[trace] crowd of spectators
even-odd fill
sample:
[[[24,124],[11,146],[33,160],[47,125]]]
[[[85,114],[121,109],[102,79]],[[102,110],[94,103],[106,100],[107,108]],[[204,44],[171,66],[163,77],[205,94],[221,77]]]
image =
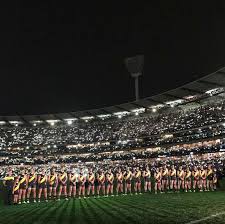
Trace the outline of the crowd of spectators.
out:
[[[187,129],[192,132],[192,129],[201,128],[214,125],[225,121],[225,111],[224,102],[220,102],[216,104],[203,106],[187,111],[179,110],[173,111],[173,110],[153,116],[147,113],[140,116],[133,116],[121,119],[117,118],[107,121],[97,120],[86,122],[75,122],[71,125],[59,124],[52,126],[48,125],[44,125],[33,127],[26,126],[10,127],[0,127],[0,148],[11,147],[41,146],[54,145],[85,144],[104,142],[113,142],[132,140],[139,138],[145,138],[149,139],[153,138],[153,141],[164,134],[171,133],[187,133]]]
[[[137,159],[147,159],[163,157],[184,156],[188,156],[192,154],[216,153],[224,149],[223,138],[225,131],[225,110],[224,101],[220,101],[213,104],[208,104],[185,110],[173,109],[155,114],[147,113],[137,116],[136,115],[120,118],[115,118],[107,120],[79,121],[69,125],[64,124],[29,126],[24,125],[15,127],[0,127],[0,165],[26,164],[67,163],[73,163],[99,161],[123,161]],[[193,146],[191,142],[202,142],[208,141],[207,145]],[[215,138],[220,138],[220,142],[216,144],[208,143]]]

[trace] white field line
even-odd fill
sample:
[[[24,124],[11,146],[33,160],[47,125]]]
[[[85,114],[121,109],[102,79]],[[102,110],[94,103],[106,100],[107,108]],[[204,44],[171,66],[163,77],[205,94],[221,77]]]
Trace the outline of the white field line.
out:
[[[187,224],[194,224],[202,222],[216,217],[223,215],[225,215],[225,212],[219,212],[221,213],[216,213],[216,214],[205,217],[201,219],[196,220],[186,223]]]

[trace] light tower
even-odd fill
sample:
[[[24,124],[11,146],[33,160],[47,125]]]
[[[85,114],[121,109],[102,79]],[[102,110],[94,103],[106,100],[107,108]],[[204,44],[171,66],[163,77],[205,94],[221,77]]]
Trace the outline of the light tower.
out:
[[[139,76],[143,75],[142,74],[143,67],[144,63],[144,55],[136,55],[138,56],[127,58],[125,60],[125,64],[127,68],[127,69],[131,75],[132,79],[133,77],[135,81],[135,95],[136,101],[139,100]]]

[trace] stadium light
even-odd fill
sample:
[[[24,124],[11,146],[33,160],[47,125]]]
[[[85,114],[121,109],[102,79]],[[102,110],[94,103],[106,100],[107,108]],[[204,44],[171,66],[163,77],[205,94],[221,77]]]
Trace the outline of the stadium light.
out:
[[[118,118],[121,119],[122,117],[122,115],[118,115]]]
[[[140,114],[137,112],[135,112],[135,115],[138,116]]]
[[[9,121],[10,124],[17,126],[20,124],[22,124],[22,122],[20,121]]]
[[[152,108],[152,112],[156,113],[155,112],[158,110],[156,108]]]
[[[85,116],[80,118],[83,120],[85,120],[85,122],[89,122],[87,121],[94,119],[94,116]]]
[[[52,126],[56,125],[54,124],[56,123],[60,121],[61,120],[46,120],[46,122],[50,124]]]
[[[112,116],[111,114],[99,114],[101,115],[97,115],[97,117],[103,119],[108,118]]]
[[[135,79],[135,95],[136,101],[139,100],[139,76],[143,75],[142,74],[143,67],[144,63],[144,55],[137,55],[137,56],[125,59],[125,64],[127,68],[127,69],[131,75],[131,77]]]
[[[68,120],[67,123],[69,125],[70,125],[74,122],[72,120]]]

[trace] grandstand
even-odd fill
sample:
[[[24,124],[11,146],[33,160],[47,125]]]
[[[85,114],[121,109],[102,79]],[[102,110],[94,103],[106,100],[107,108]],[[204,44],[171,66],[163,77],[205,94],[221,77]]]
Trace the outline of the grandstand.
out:
[[[224,125],[225,119],[224,99],[225,69],[223,68],[213,73],[186,85],[164,93],[137,101],[94,110],[55,114],[30,115],[18,116],[4,116],[0,117],[1,130],[0,135],[1,158],[0,163],[3,165],[21,164],[19,163],[32,164],[36,161],[51,162],[67,160],[72,162],[102,160],[107,159],[107,153],[112,151],[117,152],[119,151],[121,156],[125,153],[128,158],[138,157],[142,158],[144,154],[149,154],[150,158],[158,155],[152,152],[165,150],[170,151],[170,147],[195,141],[208,140],[219,138],[222,143],[224,135],[225,129]],[[116,157],[112,160],[117,160],[120,156],[116,152]],[[129,154],[133,149],[135,152]],[[24,162],[24,155],[26,159]]]
[[[112,169],[114,173],[121,167],[139,167],[143,171],[147,163],[152,168],[152,173],[159,167],[166,165],[185,166],[195,167],[211,164],[217,173],[219,181],[218,189],[223,190],[223,182],[225,162],[225,67],[215,72],[193,82],[157,95],[131,102],[104,108],[82,111],[63,113],[32,115],[0,116],[0,155],[1,177],[5,176],[9,167],[13,168],[16,172],[23,167],[35,166],[38,170],[45,166],[49,169],[53,166],[60,168],[62,164],[69,170],[71,166],[88,169]],[[224,214],[225,203],[221,199],[223,192],[208,192],[192,194],[139,195],[134,198],[102,198],[97,201],[93,199],[80,201],[58,202],[58,204],[38,204],[16,206],[12,208],[6,207],[1,212],[0,223],[31,223],[35,219],[37,224],[46,222],[51,223],[71,223],[75,221],[79,223],[105,223],[105,219],[115,218],[107,223],[167,223],[187,223],[191,220],[210,221],[211,215],[220,214],[217,220],[221,221]],[[212,207],[205,209],[203,204],[212,201]],[[54,218],[52,214],[58,210],[60,215]],[[16,221],[16,214],[25,214]],[[28,216],[34,212],[33,218]],[[174,207],[174,212],[169,211]],[[180,215],[179,220],[176,214]],[[216,209],[216,205],[221,207]],[[199,211],[195,215],[195,210]],[[95,217],[99,215],[99,219]]]

